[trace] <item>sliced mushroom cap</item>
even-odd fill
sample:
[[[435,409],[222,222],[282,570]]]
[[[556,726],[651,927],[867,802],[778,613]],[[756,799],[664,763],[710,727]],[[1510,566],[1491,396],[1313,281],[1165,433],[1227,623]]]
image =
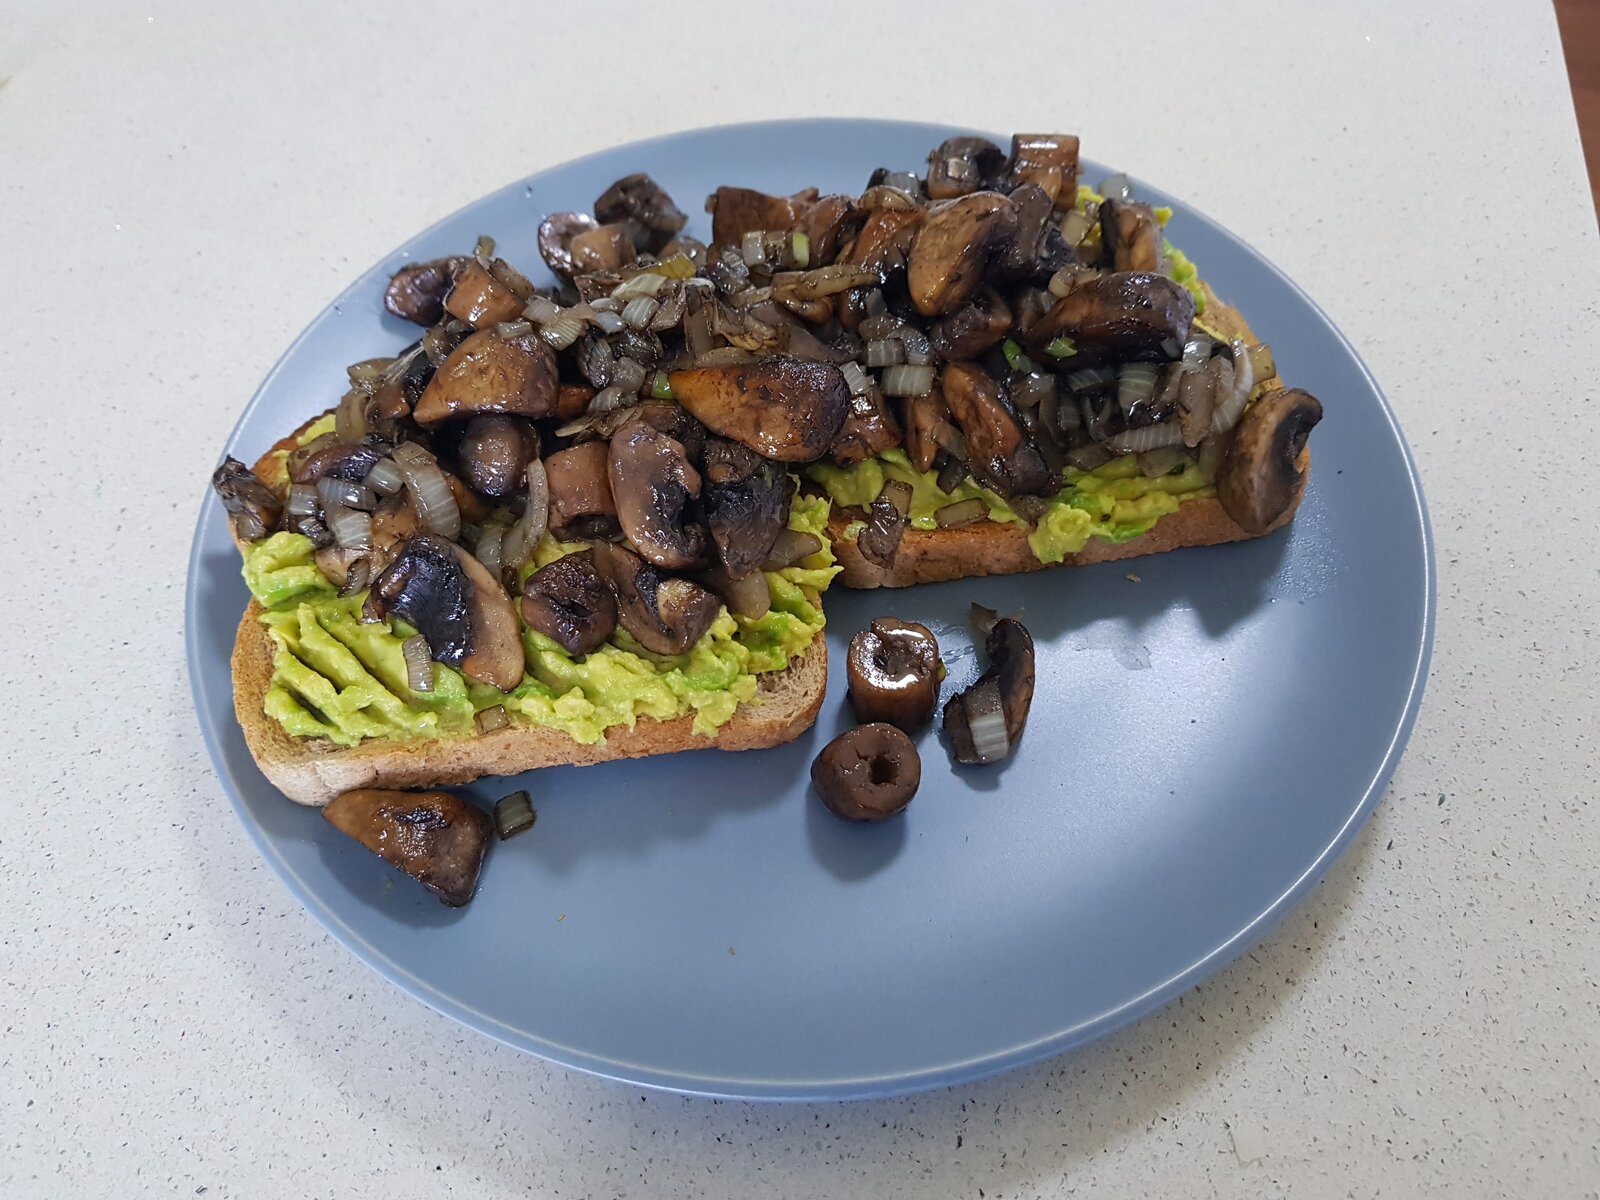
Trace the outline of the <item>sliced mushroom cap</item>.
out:
[[[470,678],[508,692],[522,681],[524,662],[518,622],[509,597],[485,567],[456,544],[431,534],[411,537],[372,586],[380,613],[397,615],[416,628],[427,640],[433,659],[459,669]]]
[[[1059,134],[1015,134],[1012,139],[1009,175],[1013,185],[1031,183],[1038,185],[1049,195],[1056,210],[1065,212],[1075,205],[1077,190],[1079,140],[1076,136]]]
[[[853,635],[847,656],[848,692],[854,714],[860,722],[883,721],[910,733],[929,723],[935,710],[940,682],[940,658],[937,641],[927,626],[886,617],[873,620],[868,628]]]
[[[920,785],[920,757],[907,735],[893,725],[878,723],[862,725],[843,733],[829,743],[812,763],[811,779],[825,807],[840,819],[857,822],[878,822],[904,811]]]
[[[473,418],[467,425],[457,449],[456,458],[464,482],[479,494],[501,499],[510,497],[525,489],[525,474],[529,462],[538,455],[540,444],[538,433],[532,424],[521,418],[492,414]]]
[[[472,899],[492,835],[492,821],[483,811],[443,791],[409,792],[384,789],[357,789],[340,794],[322,809],[325,820],[391,865],[408,874],[453,908],[463,906]]]
[[[943,448],[942,438],[955,431],[941,388],[936,382],[935,388],[923,395],[905,398],[906,422],[905,443],[908,456],[919,471],[932,471],[937,456]]]
[[[1076,286],[1027,331],[1027,350],[1038,360],[1073,370],[1113,361],[1162,361],[1177,357],[1196,313],[1192,294],[1168,277],[1149,273],[1111,273],[1088,277]],[[1047,353],[1045,348],[1061,336],[1072,341],[1074,353],[1061,359]]]
[[[475,258],[471,258],[457,271],[454,283],[444,303],[444,312],[478,329],[519,319],[525,300],[489,271]]]
[[[240,541],[253,542],[265,538],[278,523],[282,510],[282,503],[271,488],[256,476],[239,460],[229,457],[213,472],[212,483],[229,517],[235,535]]]
[[[799,214],[800,228],[807,236],[809,247],[808,263],[812,269],[833,263],[843,242],[847,227],[856,213],[853,198],[842,195],[829,195],[807,204]]]
[[[574,274],[601,272],[615,272],[634,263],[636,259],[636,249],[630,229],[625,224],[608,224],[577,233],[567,243]]]
[[[1161,252],[1160,226],[1152,205],[1107,199],[1101,203],[1099,211],[1104,252],[1108,252],[1111,269],[1118,272],[1155,272],[1160,268]]]
[[[900,445],[903,439],[901,428],[885,399],[876,387],[865,394],[851,397],[850,412],[830,449],[831,457],[841,465],[853,465]]]
[[[902,267],[906,262],[924,215],[922,208],[909,207],[904,210],[880,210],[872,212],[863,224],[848,252],[842,256],[846,263],[876,271],[883,277]]]
[[[949,363],[943,371],[942,386],[944,399],[965,439],[971,466],[1004,495],[1047,494],[1055,490],[1059,482],[1036,447],[1029,441],[1017,415],[1004,398],[1001,387],[981,366],[965,363]]]
[[[992,288],[984,288],[960,308],[938,320],[932,327],[929,334],[932,347],[939,357],[948,361],[976,358],[1003,340],[1010,331],[1013,323],[1012,311],[1002,295]]]
[[[1035,183],[1022,183],[1008,194],[1017,212],[1017,232],[995,261],[994,276],[1007,280],[1023,280],[1036,278],[1040,274],[1047,230],[1057,228],[1051,220],[1053,210],[1051,197]]]
[[[769,556],[785,523],[785,478],[782,468],[740,444],[722,439],[709,439],[705,451],[706,483],[704,505],[711,535],[728,576],[737,581],[754,573]]]
[[[388,451],[388,446],[369,442],[352,443],[335,441],[320,447],[292,468],[289,475],[293,482],[311,484],[327,476],[358,482],[364,480],[373,467]]]
[[[443,318],[445,297],[450,290],[455,272],[472,259],[461,257],[451,257],[406,265],[395,272],[385,290],[384,306],[390,313],[422,326],[434,326]]]
[[[926,187],[929,197],[934,200],[950,199],[993,186],[1005,162],[1005,153],[992,142],[980,137],[956,137],[948,139],[929,154]]]
[[[712,243],[717,246],[737,246],[745,233],[755,231],[786,231],[799,227],[799,215],[796,202],[792,198],[776,196],[741,187],[719,187],[706,201],[706,211],[712,215]]]
[[[557,365],[551,348],[536,334],[504,339],[491,329],[470,334],[446,359],[422,393],[412,415],[420,425],[432,425],[448,419],[494,412],[537,419],[554,413],[558,384]]]
[[[372,515],[370,531],[372,571],[374,575],[382,572],[392,561],[406,541],[423,531],[421,519],[408,489],[403,490],[380,501]]]
[[[619,522],[632,547],[651,564],[671,569],[683,569],[702,564],[706,548],[706,529],[689,519],[688,508],[701,492],[701,476],[690,463],[682,443],[642,422],[633,422],[622,427],[610,440],[609,477]]]
[[[1267,531],[1289,511],[1305,484],[1307,465],[1302,456],[1310,431],[1322,420],[1322,405],[1313,395],[1298,389],[1269,391],[1246,409],[1235,431],[1233,441],[1217,476],[1217,495],[1228,515],[1244,530],[1255,535]]]
[[[617,180],[594,202],[595,217],[602,223],[632,223],[635,230],[635,243],[641,249],[657,252],[687,224],[687,215],[676,206],[669,194],[647,174],[636,173]]]
[[[598,222],[588,214],[575,212],[549,214],[538,226],[537,241],[540,255],[552,272],[561,279],[570,280],[574,272],[574,264],[570,244],[573,238],[598,227]]]
[[[520,604],[522,616],[529,627],[557,642],[571,656],[590,654],[607,640],[616,627],[618,613],[616,596],[596,571],[593,552],[586,550],[559,558],[531,574],[524,583]]]
[[[1021,623],[1011,618],[998,619],[985,639],[990,665],[975,683],[946,702],[943,715],[943,729],[957,763],[978,764],[998,762],[1011,754],[1022,736],[1033,697],[1035,677],[1035,653],[1031,635]]]
[[[699,461],[706,445],[706,428],[678,403],[671,401],[645,400],[628,409],[622,423],[640,422],[668,436],[682,444],[691,462]],[[620,423],[613,428],[622,428]]]
[[[1007,245],[1016,232],[1017,211],[1008,198],[996,192],[976,192],[958,199],[930,205],[912,243],[908,261],[907,282],[912,302],[923,316],[935,316],[954,311],[979,289],[987,262]]]
[[[609,447],[606,441],[594,441],[580,444],[546,457],[544,461],[550,498],[550,525],[553,536],[564,539],[608,536],[617,529],[617,509],[612,495],[609,476]]]
[[[718,595],[687,579],[661,577],[651,565],[623,546],[599,541],[593,548],[596,569],[617,595],[619,623],[649,652],[670,656],[684,654],[695,645],[715,621],[723,605]]]
[[[840,370],[833,365],[786,356],[772,356],[754,363],[694,368],[671,372],[669,379],[674,395],[689,412],[712,431],[739,442],[767,458],[783,462],[809,462],[821,457],[831,446],[849,412],[849,389]]]

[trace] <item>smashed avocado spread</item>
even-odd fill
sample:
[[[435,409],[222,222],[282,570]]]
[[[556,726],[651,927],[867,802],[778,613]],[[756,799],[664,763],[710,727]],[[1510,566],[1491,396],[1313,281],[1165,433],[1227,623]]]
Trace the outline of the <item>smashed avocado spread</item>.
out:
[[[807,594],[824,592],[838,570],[825,531],[830,502],[820,497],[795,496],[788,527],[821,537],[824,549],[791,567],[767,573],[772,609],[758,620],[735,617],[725,609],[689,653],[671,658],[644,651],[621,627],[602,648],[577,660],[540,633],[524,628],[525,675],[509,695],[473,682],[449,667],[435,662],[432,692],[411,691],[401,645],[415,630],[396,618],[365,624],[359,619],[366,592],[342,599],[314,563],[312,542],[299,534],[280,532],[245,548],[243,573],[274,646],[272,677],[263,710],[293,736],[325,739],[347,747],[367,738],[412,739],[471,735],[476,712],[502,704],[512,723],[559,729],[585,745],[601,742],[608,727],[633,725],[639,717],[670,719],[694,712],[694,733],[709,737],[757,692],[758,674],[781,670],[806,649],[824,626],[824,614]],[[528,571],[583,548],[583,544],[557,542],[545,536]]]
[[[1080,551],[1091,536],[1123,543],[1146,532],[1163,516],[1178,511],[1181,502],[1215,495],[1212,482],[1192,460],[1171,473],[1149,478],[1142,473],[1138,455],[1127,455],[1088,472],[1067,468],[1065,487],[1047,502],[1046,510],[1027,539],[1034,554],[1043,563],[1060,563],[1066,555]],[[841,506],[867,509],[889,478],[906,482],[914,489],[908,522],[914,529],[937,529],[936,511],[947,505],[977,497],[986,504],[989,520],[1000,523],[1020,522],[1021,518],[999,494],[966,480],[951,494],[938,488],[935,472],[917,472],[903,450],[896,448],[847,468],[821,462],[806,468],[809,478],[824,489],[830,499]]]

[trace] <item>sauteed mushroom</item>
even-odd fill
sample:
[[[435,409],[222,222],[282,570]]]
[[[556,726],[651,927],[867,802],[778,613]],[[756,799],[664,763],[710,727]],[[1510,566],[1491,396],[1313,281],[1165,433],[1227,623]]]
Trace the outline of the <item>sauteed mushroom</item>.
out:
[[[329,823],[396,868],[415,878],[448,905],[460,908],[473,898],[493,827],[487,814],[446,791],[411,792],[383,789],[358,789],[342,793],[325,806],[322,814]]]
[[[722,599],[704,587],[685,578],[663,578],[651,565],[623,546],[598,541],[593,548],[596,570],[617,595],[619,622],[647,651],[663,655],[682,655],[692,648],[709,628],[722,608]]]
[[[682,569],[701,564],[706,548],[706,529],[688,520],[687,507],[700,496],[701,480],[680,442],[644,423],[638,421],[624,426],[610,439],[609,476],[619,522],[630,543],[648,561],[660,567]]]
[[[1234,433],[1233,442],[1218,474],[1217,495],[1230,517],[1250,534],[1263,533],[1287,512],[1304,485],[1306,473],[1300,460],[1309,433],[1322,419],[1322,405],[1313,395],[1298,389],[1271,391],[1246,409]]]
[[[211,481],[229,515],[234,534],[242,541],[253,542],[265,538],[277,525],[282,509],[281,503],[275,493],[238,459],[227,457],[214,473]]]
[[[1051,308],[1026,334],[1027,349],[1038,361],[1060,364],[1070,371],[1108,362],[1157,361],[1177,358],[1196,312],[1192,294],[1168,277],[1148,273],[1124,272],[1092,276],[1081,282]]]
[[[873,620],[868,628],[855,634],[849,645],[847,661],[849,696],[855,716],[862,722],[886,721],[910,734],[928,723],[933,715],[939,691],[941,662],[936,638],[924,625],[885,617]]]
[[[710,531],[725,570],[731,579],[740,580],[752,574],[766,560],[785,524],[785,475],[780,467],[736,442],[716,438],[707,440],[705,451],[705,509]]]
[[[385,290],[384,306],[392,314],[425,327],[436,325],[443,318],[445,297],[450,290],[455,273],[472,258],[468,257],[450,257],[423,262],[408,264],[395,272]]]
[[[766,457],[785,462],[809,462],[821,457],[830,447],[849,411],[849,389],[837,366],[777,354],[755,362],[672,371],[669,378],[673,393],[689,412],[711,430],[739,442]]]
[[[609,475],[609,445],[604,440],[580,444],[551,455],[544,460],[550,499],[550,524],[552,535],[565,540],[608,536],[617,529],[617,509],[611,490]]]
[[[596,571],[593,551],[586,550],[561,557],[534,572],[524,583],[520,604],[522,615],[528,626],[557,642],[570,655],[578,656],[590,653],[604,643],[615,629],[618,613],[616,597]]]
[[[493,414],[474,417],[467,425],[457,449],[456,456],[462,478],[475,491],[483,495],[502,499],[514,496],[524,488],[526,471],[529,461],[538,455],[540,444],[537,430],[523,419],[509,416]]]
[[[956,137],[948,139],[929,154],[926,189],[931,200],[943,200],[958,197],[993,185],[1005,162],[1005,153],[992,142],[980,137]]]
[[[444,302],[444,311],[458,320],[479,329],[517,319],[521,314],[525,300],[488,270],[475,258],[469,258],[456,272],[454,283]]]
[[[539,253],[551,271],[561,279],[570,280],[574,272],[574,262],[571,250],[571,241],[579,235],[596,229],[599,223],[588,214],[575,212],[549,214],[540,224],[537,233]]]
[[[908,260],[907,283],[914,306],[925,316],[935,316],[957,310],[980,286],[987,261],[1007,244],[1016,232],[1016,210],[1008,198],[996,192],[977,192],[961,198],[932,205],[913,239]]]
[[[535,418],[551,415],[555,406],[558,380],[556,360],[549,346],[534,334],[505,339],[490,329],[471,334],[451,353],[426,386],[412,414],[419,425],[430,426],[451,418],[484,413],[498,413]]]
[[[1023,734],[1034,690],[1035,656],[1031,635],[1021,623],[1008,617],[997,620],[987,634],[986,648],[991,664],[973,685],[947,701],[943,716],[944,731],[957,762],[968,764],[994,763],[1010,755]]]
[[[891,724],[873,723],[850,729],[829,743],[812,763],[811,779],[824,805],[837,817],[852,822],[878,822],[902,812],[911,801],[920,783],[920,757],[907,735]]]
[[[992,288],[985,288],[973,296],[966,304],[935,322],[930,331],[930,341],[933,349],[940,358],[947,360],[973,359],[1000,343],[1012,329],[1013,317],[1011,309],[1002,295]]]
[[[629,224],[637,248],[655,253],[660,251],[687,223],[687,216],[675,204],[670,196],[648,174],[638,173],[623,177],[611,185],[594,203],[595,217],[602,223]]]
[[[1054,490],[1058,481],[1035,446],[1029,441],[1014,410],[1004,401],[999,384],[981,367],[972,363],[949,363],[943,371],[943,397],[965,438],[970,464],[1004,495],[1046,494]]]

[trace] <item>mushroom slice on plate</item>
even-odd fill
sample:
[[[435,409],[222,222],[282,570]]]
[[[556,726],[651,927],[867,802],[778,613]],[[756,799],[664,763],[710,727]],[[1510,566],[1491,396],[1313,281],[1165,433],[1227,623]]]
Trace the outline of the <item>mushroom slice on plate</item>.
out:
[[[920,783],[920,756],[907,735],[893,725],[878,723],[858,726],[838,736],[813,760],[811,779],[825,807],[840,819],[856,822],[878,822],[902,812],[912,799]]]
[[[785,462],[809,462],[821,457],[831,446],[849,412],[849,390],[841,371],[834,365],[786,356],[772,356],[753,363],[738,363],[674,371],[668,376],[674,395],[689,412],[712,431],[739,442],[767,458]]]
[[[720,598],[705,587],[686,579],[664,578],[649,564],[624,546],[601,542],[593,546],[596,570],[617,594],[619,622],[648,652],[664,655],[682,655],[692,648],[711,626],[724,604]]]
[[[568,654],[576,656],[590,653],[604,643],[615,629],[618,615],[616,597],[596,571],[593,552],[586,550],[560,557],[534,572],[524,583],[520,604],[522,616],[529,627],[557,642]]]
[[[1161,361],[1178,358],[1195,315],[1195,299],[1185,288],[1165,276],[1146,272],[1120,272],[1086,277],[1027,330],[1026,340],[1029,352],[1035,359],[1070,371],[1110,362]]]
[[[323,808],[325,820],[391,865],[412,876],[450,906],[461,907],[473,898],[493,828],[488,815],[447,791],[409,792],[384,789],[357,789],[340,794]]]
[[[679,441],[641,421],[624,425],[610,440],[609,477],[620,526],[632,545],[648,562],[670,569],[684,569],[701,564],[706,548],[706,529],[688,519],[688,506],[700,496],[702,481]]]
[[[1046,494],[1055,490],[1059,482],[1036,447],[1030,442],[1014,410],[1004,400],[1000,386],[981,366],[966,362],[947,364],[943,373],[943,397],[964,437],[971,466],[1004,495]]]
[[[785,522],[785,479],[782,468],[735,441],[708,438],[705,450],[705,479],[704,505],[711,536],[729,578],[738,581],[754,573],[769,556]]]
[[[472,258],[451,257],[406,265],[395,272],[385,290],[384,307],[392,314],[425,327],[436,325],[443,318],[445,297],[449,293],[455,273]]]
[[[910,247],[907,282],[913,304],[923,316],[936,316],[954,311],[979,289],[988,260],[1007,245],[1016,232],[1017,212],[1009,198],[996,192],[976,192],[967,196],[934,204],[927,211]]]
[[[1250,534],[1264,533],[1288,511],[1305,482],[1306,473],[1300,460],[1308,437],[1323,415],[1322,405],[1313,395],[1299,389],[1271,391],[1246,409],[1235,431],[1233,443],[1224,460],[1217,478],[1217,496],[1230,517]]]
[[[855,716],[862,722],[884,721],[910,733],[929,723],[934,713],[939,689],[941,660],[936,638],[925,625],[886,617],[873,620],[868,628],[855,634],[849,645],[847,661],[848,694]]]
[[[372,587],[377,606],[383,615],[394,614],[415,627],[426,639],[434,660],[459,669],[468,677],[509,693],[523,680],[524,660],[517,617],[509,597],[485,567],[459,546],[438,536],[425,534],[410,538]]]
[[[557,395],[558,377],[554,352],[536,333],[506,339],[490,329],[471,334],[454,349],[429,382],[415,406],[413,416],[419,425],[428,426],[450,419],[485,413],[499,413],[539,419],[553,414]]]
[[[1018,620],[1003,617],[994,623],[985,642],[991,664],[973,685],[950,699],[944,707],[943,728],[957,763],[986,765],[1009,757],[1023,734],[1033,695],[1035,678],[1035,651],[1030,633]]]

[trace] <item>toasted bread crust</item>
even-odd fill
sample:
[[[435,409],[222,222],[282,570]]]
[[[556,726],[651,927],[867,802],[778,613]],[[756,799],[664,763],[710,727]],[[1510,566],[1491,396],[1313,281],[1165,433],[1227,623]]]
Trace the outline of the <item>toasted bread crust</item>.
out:
[[[458,784],[489,775],[511,775],[546,766],[582,765],[707,747],[733,751],[771,747],[794,739],[811,726],[821,706],[827,680],[827,644],[822,634],[784,670],[760,675],[756,698],[738,708],[712,739],[693,733],[693,714],[665,721],[641,717],[632,728],[612,727],[602,743],[586,746],[559,730],[518,724],[484,735],[405,741],[370,739],[350,748],[290,735],[262,709],[273,671],[273,643],[259,619],[261,608],[252,600],[240,624],[232,657],[236,715],[252,755],[267,778],[289,798],[307,805],[323,805],[340,793],[358,787],[410,788]]]
[[[906,529],[892,569],[885,569],[865,559],[845,530],[850,523],[867,519],[861,509],[834,507],[827,528],[841,572],[835,583],[851,588],[904,587],[963,578],[1033,572],[1056,566],[1081,566],[1148,555],[1191,546],[1209,546],[1244,540],[1280,529],[1294,518],[1305,492],[1303,483],[1286,513],[1263,534],[1251,534],[1236,524],[1215,497],[1184,501],[1177,513],[1165,515],[1146,533],[1119,545],[1096,537],[1059,564],[1041,563],[1028,545],[1029,525],[983,521],[954,529],[925,531]],[[1255,339],[1243,317],[1206,288],[1207,306],[1201,321],[1209,330],[1229,338]],[[1310,451],[1302,451],[1299,461],[1302,478],[1309,477]],[[1263,386],[1270,391],[1283,386],[1275,377]]]

